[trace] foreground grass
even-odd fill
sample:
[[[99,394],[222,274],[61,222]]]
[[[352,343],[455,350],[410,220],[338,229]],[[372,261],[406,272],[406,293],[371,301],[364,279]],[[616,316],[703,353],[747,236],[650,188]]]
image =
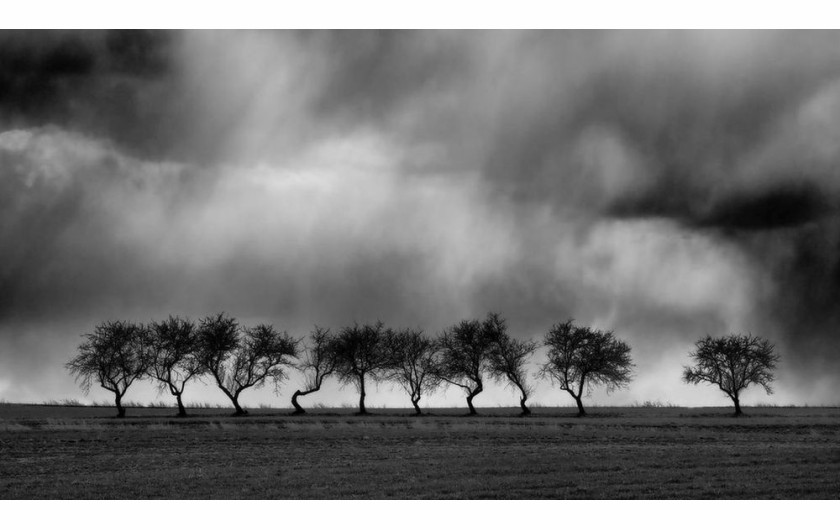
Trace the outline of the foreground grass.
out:
[[[111,411],[89,407],[0,407],[0,498],[305,498],[597,498],[840,498],[840,412],[836,409],[753,409],[744,418],[732,418],[727,409],[596,409],[589,418],[575,419],[572,409],[541,409],[531,418],[518,418],[512,409],[487,410],[481,417],[460,417],[461,411],[435,411],[434,415],[414,418],[405,411],[378,411],[374,416],[356,417],[350,411],[320,410],[299,418],[283,411],[254,410],[248,418],[231,418],[223,411],[197,410],[191,418],[176,420],[165,410],[130,411],[137,415],[121,421],[108,416]]]

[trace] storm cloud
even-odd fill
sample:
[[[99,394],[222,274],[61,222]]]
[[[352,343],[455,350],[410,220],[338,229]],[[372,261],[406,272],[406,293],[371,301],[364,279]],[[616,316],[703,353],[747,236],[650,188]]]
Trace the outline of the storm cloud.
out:
[[[834,346],[840,338],[840,225],[837,208],[840,189],[840,32],[617,31],[55,32],[0,33],[0,399],[35,400],[79,395],[63,366],[82,334],[104,318],[145,319],[226,311],[248,322],[268,321],[302,336],[316,323],[334,327],[378,318],[393,326],[421,326],[433,332],[464,318],[500,311],[518,335],[538,337],[554,322],[569,318],[614,330],[632,345],[639,374],[628,392],[599,400],[713,403],[717,395],[680,384],[679,374],[694,340],[707,333],[752,332],[768,337],[782,354],[777,397],[782,402],[836,403],[840,358]],[[536,401],[559,404],[563,399],[544,382]],[[402,396],[382,390],[383,403],[400,404]],[[437,402],[459,403],[453,390]],[[501,388],[491,404],[509,399]]]

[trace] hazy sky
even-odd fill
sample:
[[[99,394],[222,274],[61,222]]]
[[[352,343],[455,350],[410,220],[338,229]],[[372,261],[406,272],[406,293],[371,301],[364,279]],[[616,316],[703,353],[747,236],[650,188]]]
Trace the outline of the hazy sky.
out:
[[[247,323],[267,322],[301,336],[317,324],[332,327],[381,319],[390,326],[421,326],[433,333],[460,320],[500,311],[517,336],[539,338],[553,322],[568,319],[614,331],[632,346],[638,376],[627,391],[592,396],[598,404],[658,400],[691,405],[727,403],[716,388],[684,386],[679,375],[695,340],[706,334],[750,332],[770,338],[782,356],[775,396],[749,391],[746,402],[840,404],[840,174],[840,33],[655,31],[463,32],[16,32],[0,31],[0,400],[25,401],[83,397],[63,365],[96,322],[116,318],[142,321],[174,314],[197,317],[224,310]],[[300,380],[294,374],[281,392],[246,390],[243,402],[285,404]],[[356,391],[333,384],[306,402],[354,403]],[[496,386],[475,399],[477,407],[517,403],[512,392]],[[411,405],[402,392],[384,387],[369,395],[370,404]],[[199,384],[187,389],[184,400],[226,402],[217,388]],[[572,405],[570,398],[543,381],[533,402]],[[461,390],[453,388],[428,403],[463,405]],[[149,382],[130,388],[127,399],[157,398]],[[110,393],[94,390],[88,399],[110,399]]]

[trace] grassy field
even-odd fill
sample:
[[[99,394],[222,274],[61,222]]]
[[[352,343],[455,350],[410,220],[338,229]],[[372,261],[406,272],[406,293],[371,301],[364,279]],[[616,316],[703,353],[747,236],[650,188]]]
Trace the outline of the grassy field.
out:
[[[118,421],[108,408],[0,405],[0,498],[92,498],[96,499],[199,498],[321,499],[326,498],[514,498],[536,499],[741,498],[840,498],[840,408],[746,408],[747,417],[733,418],[727,408],[592,408],[590,418],[575,418],[573,409],[537,408],[531,418],[519,418],[515,409],[487,409],[478,417],[465,417],[462,410],[438,410],[417,419],[407,410],[380,410],[361,418],[349,410],[320,409],[304,416],[290,416],[286,410],[257,409],[245,418],[230,417],[227,410],[197,409],[186,419],[173,418],[171,409],[129,409],[129,417]]]

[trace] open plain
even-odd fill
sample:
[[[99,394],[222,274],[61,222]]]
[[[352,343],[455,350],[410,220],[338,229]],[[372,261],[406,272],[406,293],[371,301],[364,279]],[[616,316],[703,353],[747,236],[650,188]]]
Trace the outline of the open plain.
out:
[[[114,409],[95,407],[40,406],[0,404],[0,499],[210,499],[221,498],[296,499],[406,499],[493,498],[516,499],[625,499],[840,498],[840,408],[745,408],[746,416],[735,418],[726,408],[592,408],[587,418],[576,418],[571,408],[535,408],[532,417],[518,417],[515,409],[483,409],[478,417],[466,417],[460,409],[432,410],[430,414],[415,418],[408,410],[380,409],[365,417],[346,409],[320,409],[301,416],[291,416],[288,410],[254,409],[247,417],[231,417],[225,409],[194,409],[188,418],[175,418],[171,409],[135,408],[122,420],[113,417]]]

